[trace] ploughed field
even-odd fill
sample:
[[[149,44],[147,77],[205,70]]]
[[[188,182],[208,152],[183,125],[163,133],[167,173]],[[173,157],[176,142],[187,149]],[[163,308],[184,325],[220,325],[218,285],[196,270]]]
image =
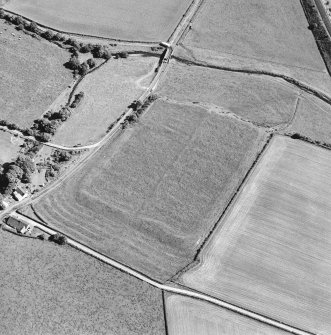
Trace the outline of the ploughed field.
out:
[[[285,335],[289,333],[267,325],[228,310],[199,300],[177,295],[166,295],[165,301],[166,307],[167,326],[169,335],[213,335],[217,334],[232,335]]]
[[[190,4],[190,0],[163,0],[156,3],[152,0],[138,1],[140,0],[86,0],[82,1],[78,0],[10,0],[5,4],[4,8],[15,12],[42,24],[59,30],[82,34],[121,39],[147,41],[157,41],[166,40],[170,35],[186,10]]]
[[[0,20],[0,56],[1,61],[0,76],[0,119],[4,119],[17,124],[24,128],[32,125],[34,119],[39,118],[53,101],[72,81],[72,74],[62,65],[69,60],[70,53],[50,43],[43,40],[39,41],[21,32],[16,31],[13,27]]]
[[[331,296],[330,284],[331,278],[331,211],[330,205],[331,193],[331,152],[307,143],[283,137],[276,137],[253,172],[237,199],[222,220],[200,255],[200,263],[183,275],[182,279],[185,284],[191,287],[240,306],[313,333],[324,334],[331,334],[330,310]]]
[[[108,127],[126,110],[127,106],[143,92],[144,88],[139,85],[139,79],[152,71],[156,62],[155,58],[141,58],[134,57],[125,59],[110,60],[99,68],[84,77],[82,81],[76,88],[75,93],[84,92],[84,97],[78,107],[72,110],[72,115],[57,131],[53,139],[54,143],[62,145],[71,146],[78,144],[86,144],[98,141],[106,132]]]
[[[159,86],[158,94],[182,102],[199,102],[210,108],[217,106],[220,112],[229,113],[233,113],[242,118],[264,126],[274,126],[286,123],[290,121],[295,109],[298,93],[292,86],[284,84],[281,80],[277,80],[266,76],[255,75],[225,71],[196,66],[189,66],[173,61],[172,61],[166,77]]]
[[[59,229],[89,246],[154,278],[164,280],[170,277],[192,260],[201,242],[218,219],[228,201],[254,160],[265,136],[252,126],[194,107],[179,106],[157,101],[142,119],[118,139],[115,145],[109,144],[104,147],[90,159],[83,168],[58,188],[42,198],[34,206],[35,210],[48,224]]]
[[[0,231],[0,267],[1,271],[0,306],[0,333],[8,335],[35,334],[80,335],[84,334],[95,335],[105,334],[132,335],[165,335],[162,296],[160,291],[145,283],[115,269],[70,247],[58,246],[51,242],[19,237],[12,234]]]

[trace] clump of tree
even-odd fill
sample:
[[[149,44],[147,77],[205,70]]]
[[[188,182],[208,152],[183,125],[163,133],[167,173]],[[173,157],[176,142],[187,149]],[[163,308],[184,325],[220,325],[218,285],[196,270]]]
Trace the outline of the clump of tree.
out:
[[[19,167],[23,172],[21,180],[24,183],[30,183],[32,174],[35,172],[35,165],[30,156],[19,155],[15,162],[15,165]]]
[[[49,236],[48,240],[52,242],[56,243],[60,245],[65,245],[67,243],[67,239],[64,235],[57,233],[55,234],[54,234],[50,236]]]
[[[84,45],[83,43],[80,43],[80,47],[79,51],[82,53],[87,53],[92,51],[94,47],[93,44],[89,43]]]
[[[19,182],[28,183],[31,181],[31,175],[35,170],[35,166],[32,160],[29,156],[21,155],[13,162],[8,164],[4,164],[2,170],[0,177],[1,193],[7,195],[11,194],[18,184]]]
[[[92,50],[91,51],[92,54],[94,58],[102,58],[106,60],[109,60],[112,56],[112,54],[110,50],[105,46],[99,44],[95,44],[97,45],[94,45]]]
[[[52,155],[54,163],[60,163],[69,161],[71,159],[72,155],[70,152],[66,151],[59,150],[55,150]]]
[[[81,102],[84,97],[84,92],[81,91],[81,92],[75,95],[75,99],[74,100],[70,106],[72,108],[76,108],[80,102]]]
[[[67,107],[62,107],[59,111],[51,113],[53,112],[50,111],[46,112],[43,117],[49,120],[50,121],[54,120],[58,120],[62,122],[66,121],[71,115],[71,112],[69,108]]]

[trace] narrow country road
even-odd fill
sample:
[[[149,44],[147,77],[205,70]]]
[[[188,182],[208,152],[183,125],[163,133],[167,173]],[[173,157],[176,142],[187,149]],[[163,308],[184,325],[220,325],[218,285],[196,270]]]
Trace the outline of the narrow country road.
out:
[[[313,333],[302,330],[254,312],[248,310],[220,299],[215,298],[200,292],[194,290],[175,287],[167,284],[163,284],[150,278],[139,272],[100,253],[83,244],[78,242],[66,235],[67,237],[67,244],[74,248],[79,250],[97,259],[122,271],[159,289],[169,292],[205,301],[245,316],[263,323],[269,325],[296,335],[318,335]],[[64,234],[63,233],[38,222],[18,213],[12,213],[10,216],[38,228],[48,234],[52,235],[56,233]]]

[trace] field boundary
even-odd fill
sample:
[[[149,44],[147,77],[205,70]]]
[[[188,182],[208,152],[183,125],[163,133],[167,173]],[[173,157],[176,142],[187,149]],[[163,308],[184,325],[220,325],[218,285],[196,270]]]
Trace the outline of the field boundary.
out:
[[[31,19],[16,12],[7,9],[0,6],[4,11],[8,13],[13,15],[20,16],[24,19],[30,22],[34,22],[39,26],[44,29],[48,29],[62,34],[80,37],[98,39],[106,41],[124,42],[128,43],[137,44],[158,45],[160,41],[149,41],[129,40],[121,39],[110,37],[105,37],[94,35],[83,34],[70,32],[57,29],[50,26],[45,25]]]
[[[200,260],[200,254],[205,246],[211,238],[217,228],[233,203],[236,199],[242,188],[250,176],[252,172],[255,167],[259,162],[261,158],[268,148],[271,141],[274,136],[274,133],[270,133],[265,142],[261,150],[257,154],[252,164],[249,168],[241,181],[236,189],[231,196],[225,208],[219,217],[211,228],[208,233],[200,244],[196,252],[192,262],[188,264],[182,269],[177,272],[174,276],[169,279],[170,282],[174,282],[186,272],[195,266],[199,264]]]
[[[319,335],[289,325],[263,315],[227,302],[223,300],[215,298],[211,296],[189,288],[180,288],[161,283],[119,262],[112,259],[73,239],[67,235],[62,234],[67,237],[67,244],[72,247],[89,255],[119,270],[162,290],[173,293],[194,298],[211,303],[218,306],[261,322],[296,335]],[[35,226],[48,234],[53,235],[61,232],[53,228],[51,228],[42,223],[40,223],[25,216],[17,213],[12,213],[10,216]]]

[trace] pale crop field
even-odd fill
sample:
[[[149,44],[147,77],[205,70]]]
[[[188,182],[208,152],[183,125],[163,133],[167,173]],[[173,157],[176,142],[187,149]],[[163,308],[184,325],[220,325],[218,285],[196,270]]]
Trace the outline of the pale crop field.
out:
[[[199,265],[186,273],[182,279],[185,284],[196,289],[275,319],[311,332],[325,335],[331,332],[330,312],[331,296],[331,209],[330,205],[331,193],[331,152],[304,142],[283,137],[276,137],[253,172],[240,194],[202,251]]]
[[[218,106],[221,111],[233,113],[244,119],[266,126],[273,126],[288,122],[291,118],[294,112],[297,99],[297,91],[279,81],[265,76],[250,75],[241,73],[230,72],[195,66],[188,66],[172,60],[170,69],[167,74],[166,78],[160,83],[158,91],[161,96],[165,96],[179,101],[200,102]]]
[[[32,125],[34,119],[39,118],[53,101],[72,81],[72,74],[62,65],[69,60],[70,53],[46,41],[39,41],[23,33],[17,31],[11,26],[0,20],[0,56],[1,61],[0,76],[0,119],[4,119],[17,124],[23,127],[27,127]]]
[[[39,215],[50,225],[59,229],[91,247],[148,275],[161,280],[167,279],[191,261],[197,249],[205,236],[218,219],[229,199],[238,186],[254,160],[259,149],[265,139],[265,135],[252,126],[195,107],[179,106],[162,102],[156,102],[148,113],[132,128],[127,129],[122,137],[116,141],[115,145],[106,145],[74,176],[60,187],[38,201],[34,206]]]
[[[106,335],[110,334],[123,335],[165,335],[162,296],[160,291],[145,283],[115,269],[70,247],[57,245],[50,242],[20,237],[0,230],[0,267],[1,271],[0,306],[0,333],[8,335],[38,334],[77,335]]]
[[[190,0],[163,0],[156,3],[152,0],[99,0],[95,1],[91,0],[73,0],[69,1],[65,0],[11,0],[4,5],[6,9],[13,11],[45,25],[61,30],[76,33],[131,40],[154,41],[166,40],[172,32],[189,5]]]
[[[97,142],[105,134],[108,127],[125,111],[132,101],[140,96],[144,90],[137,82],[142,77],[151,72],[158,61],[154,58],[143,58],[134,57],[126,59],[112,59],[93,72],[87,75],[76,88],[76,93],[84,91],[84,98],[77,108],[71,110],[73,115],[58,129],[53,139],[53,142],[61,145],[72,146],[78,144],[87,144]]]
[[[318,71],[325,71],[325,67],[311,32],[307,28],[308,24],[299,0],[280,0],[276,1],[270,0],[234,0],[230,1],[222,0],[212,0],[206,2],[193,25],[192,29],[185,41],[186,46],[203,49],[206,54],[209,50],[224,54],[228,54],[233,57],[237,56],[272,63]]]
[[[220,307],[199,300],[177,295],[167,295],[165,300],[166,304],[166,312],[168,332],[169,335],[214,335],[218,334],[231,335],[285,335],[289,333],[267,325]]]

